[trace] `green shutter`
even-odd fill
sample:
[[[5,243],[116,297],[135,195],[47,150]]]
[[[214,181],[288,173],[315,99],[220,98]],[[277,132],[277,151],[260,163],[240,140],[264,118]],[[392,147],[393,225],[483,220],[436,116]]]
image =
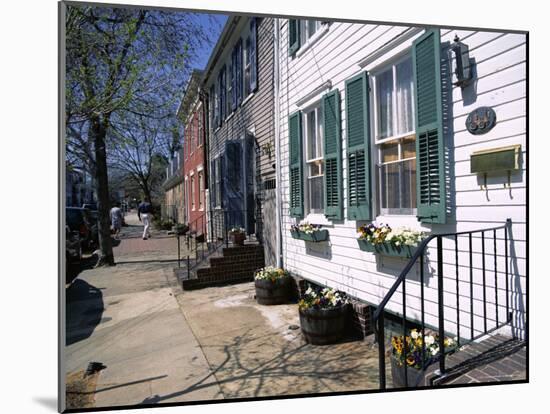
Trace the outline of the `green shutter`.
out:
[[[417,216],[424,223],[446,223],[446,203],[444,165],[444,146],[442,120],[441,75],[440,62],[440,31],[436,30],[429,30],[414,42],[413,47],[414,92],[416,107],[416,128],[417,138],[416,142],[417,164],[416,182],[417,186]]]
[[[290,160],[289,164],[290,196],[290,216],[299,218],[303,217],[304,208],[303,207],[303,192],[302,139],[301,112],[298,111],[289,117],[289,150]]]
[[[370,140],[368,110],[368,74],[364,72],[346,81],[346,105],[347,159],[347,186],[348,190],[347,215],[348,220],[371,220],[371,197],[370,174]]]
[[[328,219],[343,220],[342,190],[341,145],[341,128],[340,95],[337,89],[324,95],[322,102],[323,116],[324,146],[324,159],[325,163],[324,178],[324,205],[325,215]]]
[[[289,49],[289,55],[293,55],[300,47],[300,21],[296,19],[289,19],[288,27]]]

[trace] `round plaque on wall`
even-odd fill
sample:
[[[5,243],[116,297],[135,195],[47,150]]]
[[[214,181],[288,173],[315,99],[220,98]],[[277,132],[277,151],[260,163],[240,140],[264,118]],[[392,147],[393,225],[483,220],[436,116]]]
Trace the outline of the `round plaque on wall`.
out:
[[[472,111],[468,116],[465,123],[467,129],[471,134],[476,135],[480,135],[488,132],[495,126],[496,122],[496,113],[492,108],[483,106],[485,107],[480,107]]]

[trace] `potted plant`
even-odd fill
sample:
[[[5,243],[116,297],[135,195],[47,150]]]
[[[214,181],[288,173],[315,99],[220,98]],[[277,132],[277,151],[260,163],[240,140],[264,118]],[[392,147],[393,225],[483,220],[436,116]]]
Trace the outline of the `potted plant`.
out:
[[[307,222],[304,222],[298,225],[292,225],[290,229],[291,235],[294,239],[298,239],[313,242],[317,242],[326,241],[328,238],[328,230],[322,229],[322,225],[311,224]]]
[[[404,227],[393,229],[387,224],[376,225],[374,222],[369,224],[359,227],[359,234],[358,243],[361,250],[391,256],[407,257],[408,258],[412,257],[418,245],[427,235],[423,232],[417,231]]]
[[[229,233],[232,238],[234,244],[240,246],[244,246],[244,242],[246,238],[246,236],[245,229],[239,226],[235,226],[229,230]]]
[[[184,235],[188,232],[189,228],[187,225],[179,223],[178,223],[173,226],[173,230],[176,235]]]
[[[299,302],[299,314],[302,333],[306,341],[311,344],[320,345],[335,343],[343,337],[345,329],[348,306],[348,300],[345,293],[327,287],[323,288],[312,288],[310,285]]]
[[[283,269],[270,266],[257,270],[254,277],[257,303],[264,305],[274,305],[284,303],[288,301],[292,279],[287,271]]]
[[[416,329],[412,329],[405,339],[401,336],[393,336],[391,342],[392,346],[391,367],[393,385],[397,388],[406,387],[414,387],[425,386],[425,371],[430,365],[438,360],[440,356],[439,341],[438,335],[427,334],[423,337],[421,332]],[[456,347],[456,341],[450,338],[444,338],[444,344],[447,353],[449,349]]]

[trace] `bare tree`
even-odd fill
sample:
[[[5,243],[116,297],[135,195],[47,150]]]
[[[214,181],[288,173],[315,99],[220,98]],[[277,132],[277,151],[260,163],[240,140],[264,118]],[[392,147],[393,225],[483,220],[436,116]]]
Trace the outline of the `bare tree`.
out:
[[[112,124],[111,132],[116,135],[115,139],[109,140],[112,144],[109,148],[109,166],[126,174],[139,186],[146,200],[152,202],[152,193],[154,188],[158,188],[165,177],[164,172],[166,166],[174,151],[173,130],[169,122],[175,118],[169,118],[164,122],[153,122],[141,115],[132,115]]]
[[[82,160],[94,176],[97,187],[99,222],[100,264],[114,265],[109,216],[108,157],[107,148],[113,147],[107,140],[115,140],[121,136],[129,137],[130,133],[118,134],[113,132],[113,128],[127,113],[153,121],[164,119],[173,106],[190,70],[189,62],[192,62],[201,46],[212,43],[199,16],[191,13],[76,5],[66,5],[66,97],[67,153]]]

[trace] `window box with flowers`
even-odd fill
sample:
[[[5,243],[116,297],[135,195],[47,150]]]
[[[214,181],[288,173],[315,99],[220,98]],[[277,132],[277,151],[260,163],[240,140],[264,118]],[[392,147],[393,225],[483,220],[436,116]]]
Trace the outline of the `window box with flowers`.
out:
[[[299,303],[299,313],[301,329],[306,342],[316,345],[322,345],[335,343],[343,337],[345,329],[348,306],[349,302],[345,293],[327,287],[323,288],[313,287],[309,286]]]
[[[234,244],[240,246],[244,246],[244,242],[246,238],[246,236],[245,229],[241,227],[235,226],[237,227],[234,227],[229,230],[229,234],[231,237]]]
[[[422,333],[416,329],[412,329],[405,339],[401,336],[393,336],[391,342],[392,346],[391,367],[393,386],[397,388],[410,387],[426,386],[425,373],[428,366],[438,361],[441,356],[438,335],[434,335],[428,334],[423,337]],[[457,346],[457,341],[446,337],[444,340],[445,353],[453,352]]]
[[[291,285],[292,279],[287,271],[283,269],[270,266],[257,270],[254,277],[257,302],[262,305],[273,305],[282,304],[288,302],[291,290]]]
[[[306,222],[298,225],[292,225],[290,230],[292,238],[312,242],[320,242],[328,240],[328,230],[324,229],[319,225],[311,224]]]
[[[359,234],[358,243],[361,250],[376,253],[383,255],[410,258],[414,253],[419,243],[426,237],[425,233],[409,229],[404,227],[393,229],[390,226],[383,224],[379,226],[373,223],[359,227]]]

